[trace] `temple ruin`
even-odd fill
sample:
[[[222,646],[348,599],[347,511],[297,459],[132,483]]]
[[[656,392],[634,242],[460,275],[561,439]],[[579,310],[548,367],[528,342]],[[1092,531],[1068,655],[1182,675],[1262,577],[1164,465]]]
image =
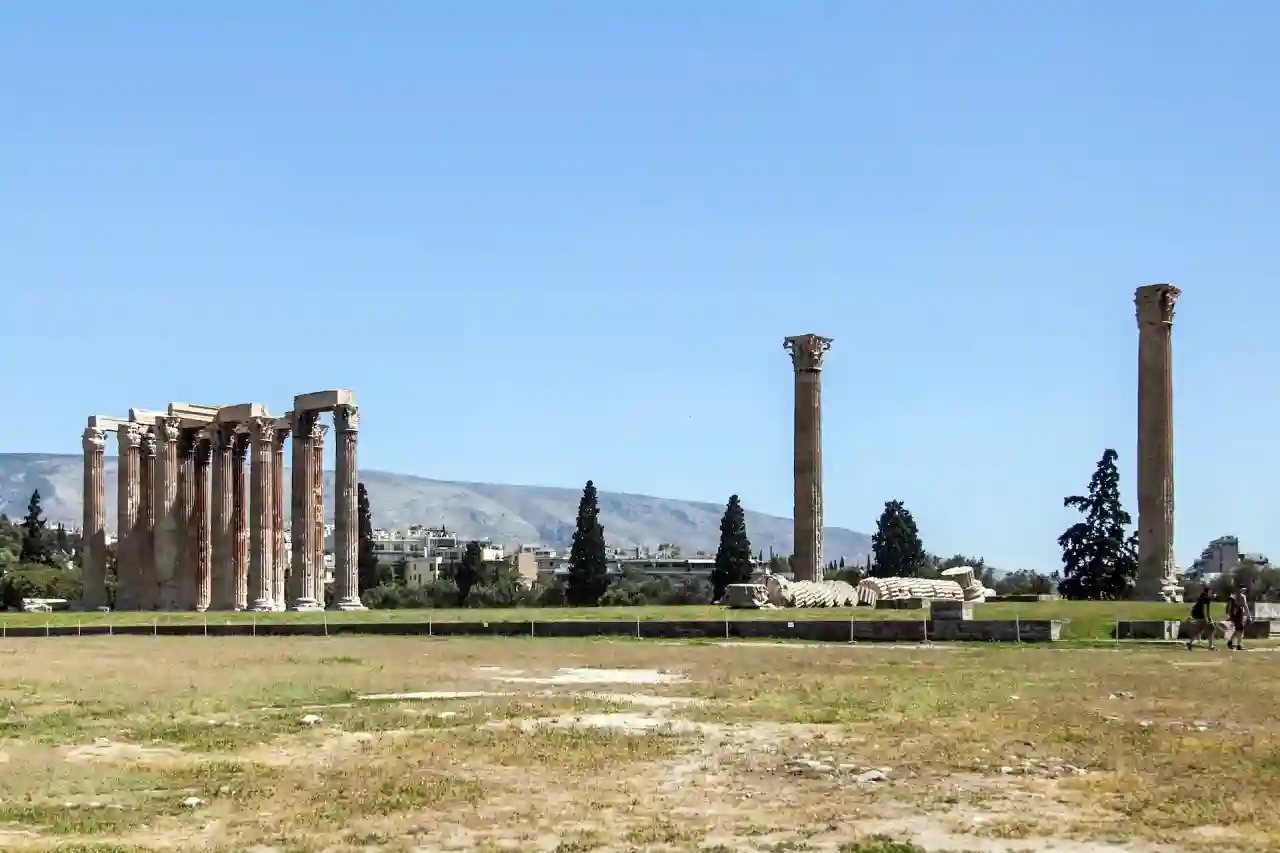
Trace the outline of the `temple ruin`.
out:
[[[347,390],[330,390],[295,396],[293,410],[275,418],[258,402],[221,407],[171,403],[164,412],[130,408],[127,418],[91,415],[84,433],[83,608],[93,610],[107,605],[104,453],[108,433],[115,433],[118,448],[117,577],[115,610],[319,610],[325,607],[323,460],[327,426],[319,419],[332,412],[336,449],[333,610],[359,610],[356,452],[359,423],[354,393]],[[284,500],[284,451],[288,439],[292,450],[291,549],[286,548]]]
[[[1172,332],[1175,306],[1181,292],[1176,286],[1164,283],[1138,287],[1135,293],[1136,318],[1139,327],[1137,441],[1138,543],[1138,571],[1134,598],[1141,600],[1181,600],[1182,594],[1174,559],[1174,474],[1173,435]]]
[[[823,549],[823,499],[821,409],[821,372],[823,359],[833,340],[813,334],[786,337],[782,345],[790,354],[795,375],[793,471],[794,475],[793,540],[794,559],[792,569],[793,577],[798,581],[815,581],[821,579]]]

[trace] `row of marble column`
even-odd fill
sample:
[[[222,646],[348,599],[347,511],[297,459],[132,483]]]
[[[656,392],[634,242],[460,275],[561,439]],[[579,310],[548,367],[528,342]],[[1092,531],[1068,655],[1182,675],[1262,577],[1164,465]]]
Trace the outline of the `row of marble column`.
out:
[[[316,610],[324,607],[324,437],[329,427],[319,422],[319,412],[300,412],[283,422],[266,416],[241,424],[217,423],[185,429],[177,417],[158,416],[154,425],[130,422],[118,425],[117,610]],[[357,464],[358,412],[353,405],[335,409],[336,448],[334,609],[361,610],[358,585]],[[91,425],[84,433],[84,607],[94,609],[107,605],[104,458],[107,432]],[[286,546],[284,517],[284,445],[292,437],[291,549]]]

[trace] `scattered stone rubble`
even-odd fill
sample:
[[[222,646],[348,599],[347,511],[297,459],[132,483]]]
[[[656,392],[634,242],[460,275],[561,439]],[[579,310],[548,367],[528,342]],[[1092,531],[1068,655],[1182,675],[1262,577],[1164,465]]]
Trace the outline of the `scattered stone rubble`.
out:
[[[947,579],[933,580],[914,578],[866,578],[856,588],[844,581],[790,581],[776,575],[767,575],[762,583],[730,584],[721,602],[733,608],[749,609],[874,606],[881,601],[901,601],[911,599],[932,600],[983,601],[995,591],[984,588],[977,578],[973,567],[960,567],[944,571]]]
[[[962,587],[955,580],[931,580],[916,578],[867,578],[861,581],[857,589],[857,604],[875,607],[880,601],[899,601],[911,599],[944,600],[966,601]]]

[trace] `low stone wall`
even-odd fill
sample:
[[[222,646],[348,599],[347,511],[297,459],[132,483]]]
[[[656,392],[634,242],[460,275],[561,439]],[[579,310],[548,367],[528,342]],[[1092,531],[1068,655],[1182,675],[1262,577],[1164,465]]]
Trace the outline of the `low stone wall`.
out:
[[[1055,601],[1059,600],[1060,596],[1052,594],[1027,594],[1023,595],[1005,595],[987,596],[984,603],[1033,603],[1047,601]]]
[[[407,636],[519,636],[553,638],[579,638],[609,636],[660,639],[785,639],[821,642],[919,642],[927,641],[1048,642],[1060,640],[1062,623],[1055,620],[804,620],[703,620],[671,621],[575,620],[532,622],[475,622],[463,621],[290,623],[266,622],[255,624],[185,624],[117,626],[95,625],[4,628],[3,637],[86,636],[323,636],[346,635]]]
[[[1113,634],[1117,639],[1140,640],[1184,640],[1191,636],[1191,630],[1194,623],[1190,620],[1123,620],[1118,622]],[[1244,639],[1269,639],[1280,626],[1280,622],[1263,619],[1256,619],[1245,626]],[[1227,622],[1214,620],[1214,638],[1225,638]]]

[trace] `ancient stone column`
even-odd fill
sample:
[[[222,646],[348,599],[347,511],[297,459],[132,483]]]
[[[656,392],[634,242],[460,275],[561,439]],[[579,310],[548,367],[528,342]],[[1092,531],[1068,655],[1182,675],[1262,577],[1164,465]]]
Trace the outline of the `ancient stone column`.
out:
[[[272,598],[274,551],[274,537],[271,524],[274,507],[272,496],[273,475],[271,470],[274,453],[274,432],[272,418],[255,418],[249,422],[251,439],[249,572],[249,610],[259,612],[274,610]]]
[[[322,602],[315,598],[316,582],[315,488],[314,442],[322,435],[316,412],[299,411],[294,413],[294,425],[292,443],[291,545],[292,553],[292,571],[290,579],[290,609],[304,611],[322,609]]]
[[[105,582],[106,566],[105,489],[104,456],[106,437],[105,431],[96,427],[87,427],[83,434],[82,440],[84,455],[83,494],[83,525],[82,568],[83,590],[81,606],[86,610],[94,610],[107,604],[107,598]]]
[[[178,576],[179,554],[184,545],[179,526],[178,511],[178,442],[181,435],[177,418],[161,416],[156,418],[155,432],[157,448],[155,472],[155,567],[158,596],[156,607],[161,610],[175,610],[178,605]]]
[[[329,426],[318,422],[315,429],[315,439],[312,446],[313,486],[314,493],[313,504],[315,536],[314,542],[315,586],[313,596],[322,607],[325,601],[325,582],[327,573],[325,563],[324,479],[324,440]]]
[[[1170,597],[1177,585],[1173,547],[1174,528],[1173,403],[1171,337],[1175,305],[1181,290],[1170,284],[1156,284],[1137,288],[1135,298],[1139,337],[1138,414],[1138,575],[1134,594],[1138,600],[1159,600]]]
[[[180,547],[176,581],[177,593],[177,609],[185,611],[195,610],[196,601],[196,578],[199,544],[195,519],[195,457],[198,441],[196,429],[182,429],[178,444],[178,476],[176,510]]]
[[[334,411],[334,423],[336,439],[335,506],[335,527],[334,546],[335,568],[333,609],[344,611],[364,610],[360,596],[358,572],[358,493],[357,444],[359,424],[358,409],[354,406],[341,406]]]
[[[139,459],[143,427],[136,423],[124,423],[117,428],[118,451],[117,486],[117,538],[116,559],[117,573],[115,610],[137,610],[139,606],[139,543],[137,533],[139,502]]]
[[[211,610],[234,610],[234,566],[235,540],[233,527],[234,509],[232,489],[234,460],[232,450],[233,425],[219,424],[214,428],[211,440],[211,499],[212,503],[210,528],[211,572]]]
[[[232,606],[234,610],[241,611],[247,609],[248,601],[249,541],[248,529],[249,503],[245,487],[244,469],[249,447],[248,433],[236,432],[232,440],[232,522],[233,556],[232,587],[233,595]]]
[[[794,476],[793,546],[795,554],[793,573],[795,580],[819,580],[821,576],[823,541],[823,488],[821,446],[821,370],[824,356],[833,340],[813,334],[789,337],[784,340],[784,347],[791,355],[795,377],[793,470]]]
[[[274,433],[272,472],[273,476],[272,495],[273,502],[272,527],[274,542],[274,552],[272,590],[272,599],[276,610],[284,610],[287,606],[286,582],[289,571],[290,558],[286,541],[286,518],[284,510],[285,482],[285,471],[284,448],[292,430],[277,428]]]
[[[205,435],[197,439],[194,457],[194,485],[195,497],[192,524],[196,545],[194,609],[201,612],[209,610],[212,597],[211,533],[209,495],[209,488],[211,453],[211,439]]]
[[[155,561],[155,511],[156,497],[155,492],[157,444],[155,427],[151,426],[144,429],[139,456],[139,480],[141,497],[139,505],[137,529],[140,578],[138,609],[148,611],[155,609],[158,601],[158,590]]]

